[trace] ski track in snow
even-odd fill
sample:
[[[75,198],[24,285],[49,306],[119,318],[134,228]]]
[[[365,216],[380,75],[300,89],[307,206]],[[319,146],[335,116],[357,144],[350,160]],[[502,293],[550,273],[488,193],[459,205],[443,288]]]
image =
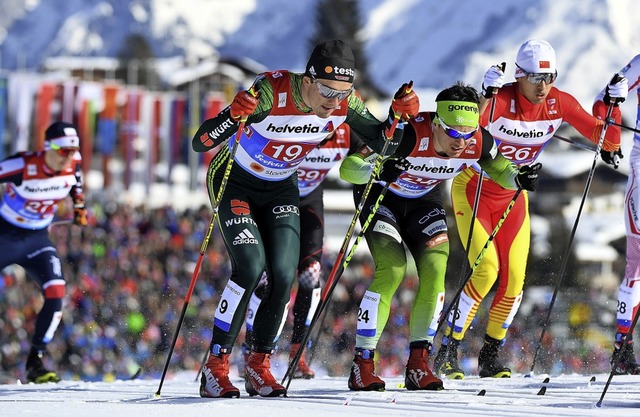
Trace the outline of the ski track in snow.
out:
[[[436,392],[426,391],[408,391],[401,387],[404,378],[386,378],[387,392],[354,392],[347,389],[347,377],[292,381],[287,398],[271,398],[249,397],[243,389],[244,383],[237,378],[232,382],[242,390],[240,399],[206,399],[199,397],[195,373],[182,373],[165,380],[159,398],[154,395],[159,385],[159,379],[142,379],[130,381],[102,382],[64,381],[57,384],[16,384],[0,385],[0,416],[62,416],[66,417],[137,416],[159,417],[190,416],[252,416],[258,409],[261,417],[371,416],[608,416],[640,416],[640,376],[617,376],[613,378],[600,408],[596,407],[607,379],[607,374],[596,375],[596,381],[590,382],[591,376],[565,375],[551,377],[548,383],[543,382],[547,375],[536,375],[529,377],[515,375],[510,379],[483,379],[468,377],[464,380],[445,380],[445,390]],[[546,389],[545,395],[537,395],[543,385]],[[477,396],[481,390],[486,390],[485,396]]]

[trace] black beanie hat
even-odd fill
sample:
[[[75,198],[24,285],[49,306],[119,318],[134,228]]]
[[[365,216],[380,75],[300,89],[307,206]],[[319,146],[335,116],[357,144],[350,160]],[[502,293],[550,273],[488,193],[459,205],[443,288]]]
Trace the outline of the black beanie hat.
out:
[[[330,40],[317,44],[311,54],[306,67],[305,75],[319,79],[335,80],[353,83],[355,72],[355,61],[353,53],[351,49],[347,44],[340,40]]]
[[[79,139],[78,134],[75,128],[72,124],[64,122],[54,122],[45,131],[45,150],[64,148],[79,148]]]

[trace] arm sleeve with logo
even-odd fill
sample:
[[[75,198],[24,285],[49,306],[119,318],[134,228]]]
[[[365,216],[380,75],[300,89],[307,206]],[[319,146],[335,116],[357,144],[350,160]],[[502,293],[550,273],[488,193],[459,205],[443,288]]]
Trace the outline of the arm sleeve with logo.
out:
[[[230,106],[226,106],[219,114],[212,118],[205,120],[200,126],[192,139],[192,147],[195,152],[206,152],[222,143],[238,131],[238,123],[230,116]],[[255,84],[253,88],[257,95],[259,103],[253,115],[249,116],[246,122],[246,125],[262,121],[267,117],[273,106],[273,90],[270,83],[265,78],[260,78]]]
[[[348,112],[346,121],[355,132],[360,136],[364,143],[376,152],[381,152],[387,140],[385,132],[391,125],[391,121],[380,122],[368,109],[358,94],[351,94],[348,99]],[[399,122],[394,132],[393,139],[389,145],[385,154],[390,155],[394,153],[396,148],[402,139],[404,125]]]
[[[342,179],[353,184],[365,184],[371,176],[373,168],[373,161],[377,155],[369,150],[365,147],[360,151],[353,154],[344,159],[340,166],[339,170],[341,179]]]
[[[343,180],[355,184],[366,184],[372,174],[373,165],[378,154],[372,152],[370,148],[366,146],[357,152],[350,155],[340,164],[340,175]],[[399,158],[404,158],[408,157],[415,144],[415,131],[413,127],[408,124],[405,130],[404,137],[392,156]]]
[[[11,156],[4,160],[0,162],[0,184],[10,182],[16,185],[21,185],[23,177],[24,160],[21,155],[17,154]]]
[[[604,126],[604,122],[598,119],[586,111],[573,96],[565,92],[560,91],[560,96],[562,103],[562,116],[564,120],[570,124],[581,134],[593,143],[597,144]],[[610,152],[615,151],[620,148],[620,130],[612,129],[607,128],[605,139],[603,145],[603,149]],[[620,108],[614,107],[612,115],[616,120],[620,120]]]
[[[517,189],[518,187],[515,180],[518,173],[518,167],[502,155],[499,151],[492,135],[485,129],[481,127],[483,135],[483,147],[481,156],[478,162],[481,168],[497,183],[504,188],[509,189]]]

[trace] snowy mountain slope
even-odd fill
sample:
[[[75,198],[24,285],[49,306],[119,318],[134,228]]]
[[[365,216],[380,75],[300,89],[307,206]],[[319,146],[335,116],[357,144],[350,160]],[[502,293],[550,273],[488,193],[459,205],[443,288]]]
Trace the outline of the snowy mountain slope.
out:
[[[307,417],[334,416],[356,417],[363,416],[548,416],[637,416],[640,405],[637,376],[614,377],[600,409],[595,406],[601,395],[607,375],[596,375],[596,382],[590,382],[590,376],[566,375],[551,378],[550,383],[543,383],[543,377],[525,378],[520,375],[510,379],[486,380],[471,377],[462,381],[445,381],[445,390],[437,392],[417,392],[399,388],[404,378],[387,378],[387,392],[355,392],[347,390],[345,378],[320,378],[312,380],[294,380],[290,387],[288,398],[251,398],[241,389],[241,398],[212,400],[200,398],[193,373],[186,373],[174,379],[166,380],[159,398],[153,397],[160,381],[151,379],[145,380],[89,383],[77,381],[67,381],[54,385],[0,385],[0,404],[7,415],[33,416],[56,415],[70,417],[126,415],[151,415],[161,417],[214,415],[218,417],[253,416]],[[546,387],[545,395],[538,395],[542,387]],[[242,381],[235,379],[234,383],[242,387]],[[477,396],[481,390],[486,390],[485,396]]]
[[[543,37],[557,48],[559,72],[558,86],[568,88],[582,101],[588,101],[609,77],[632,56],[640,52],[640,33],[636,30],[640,15],[640,7],[635,0],[528,0],[498,0],[486,3],[469,0],[446,2],[431,0],[359,0],[363,24],[361,33],[374,79],[382,89],[391,92],[404,81],[412,78],[419,89],[440,88],[459,78],[478,86],[486,67],[506,60],[509,75],[513,70],[513,62],[518,46],[529,37]],[[11,69],[21,65],[36,69],[42,59],[50,56],[71,55],[81,56],[118,55],[128,34],[138,33],[148,37],[157,56],[169,56],[179,53],[194,57],[220,53],[227,56],[252,58],[270,68],[303,69],[309,50],[308,40],[314,31],[317,0],[255,0],[133,0],[12,0],[6,2],[3,13],[14,18],[0,19],[0,35],[5,29],[6,38],[0,37],[3,67]]]

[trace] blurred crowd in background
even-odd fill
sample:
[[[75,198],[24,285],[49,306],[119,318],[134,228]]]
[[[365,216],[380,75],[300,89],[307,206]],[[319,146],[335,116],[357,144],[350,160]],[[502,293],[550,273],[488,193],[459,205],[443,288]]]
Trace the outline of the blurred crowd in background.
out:
[[[62,322],[48,349],[50,364],[63,379],[110,380],[129,377],[141,368],[143,377],[160,378],[211,216],[210,207],[204,207],[178,212],[169,207],[153,209],[108,201],[92,201],[90,205],[90,227],[81,228],[64,223],[51,225],[50,233],[63,261],[67,290]],[[555,307],[536,364],[536,373],[607,373],[612,349],[608,336],[615,330],[583,318],[597,315],[583,309],[595,309],[593,300],[589,306],[579,302],[579,291],[575,297],[562,293]],[[353,356],[358,304],[373,275],[373,264],[366,249],[359,249],[341,278],[326,310],[326,315],[312,334],[313,346],[309,353],[311,364],[317,375],[345,376],[345,383]],[[211,339],[213,318],[219,297],[230,273],[230,265],[223,242],[215,228],[171,359],[168,376],[181,371],[198,371]],[[3,383],[24,379],[24,361],[30,348],[29,337],[42,302],[40,291],[19,266],[12,266],[0,271],[0,373]],[[408,351],[408,319],[417,280],[415,275],[409,273],[395,297],[389,324],[379,344],[376,369],[381,376],[397,376],[403,374]],[[528,373],[547,312],[549,303],[527,303],[527,297],[508,334],[510,340],[502,354],[514,372]],[[461,346],[461,365],[468,375],[476,375],[477,356],[484,335],[472,329],[487,317],[482,308]],[[284,374],[288,359],[288,344],[292,312],[278,346],[280,352],[273,361],[275,376]],[[604,294],[582,294],[584,299],[598,300],[604,311],[615,312],[615,299]],[[457,291],[460,272],[449,267],[447,300]],[[335,254],[324,253],[324,274],[331,270]],[[231,359],[239,362],[241,349],[237,345]],[[240,335],[238,345],[245,339]]]

